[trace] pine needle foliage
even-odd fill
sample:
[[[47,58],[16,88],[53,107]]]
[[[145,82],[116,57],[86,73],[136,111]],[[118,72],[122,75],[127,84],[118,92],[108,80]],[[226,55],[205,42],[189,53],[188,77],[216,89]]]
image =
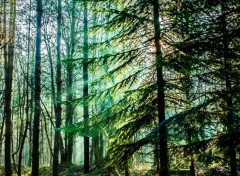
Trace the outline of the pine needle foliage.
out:
[[[74,99],[75,104],[91,103],[99,103],[111,96],[114,103],[86,120],[74,124],[63,129],[67,134],[93,137],[100,133],[107,133],[111,136],[108,141],[109,147],[104,162],[99,165],[97,170],[110,168],[116,165],[123,168],[136,151],[148,144],[154,144],[162,138],[162,134],[158,134],[164,126],[168,127],[168,134],[169,152],[172,159],[175,153],[185,153],[186,159],[194,153],[203,154],[205,149],[209,150],[216,145],[219,150],[227,140],[233,140],[237,147],[239,140],[232,137],[239,129],[239,123],[235,123],[239,117],[238,107],[239,93],[239,10],[240,6],[238,1],[184,1],[166,0],[160,2],[160,12],[161,46],[163,61],[163,72],[167,119],[157,125],[158,118],[157,83],[157,74],[155,58],[155,45],[154,41],[155,33],[152,1],[144,0],[133,0],[117,1],[113,0],[110,4],[108,1],[98,1],[99,5],[90,7],[93,12],[105,16],[99,24],[90,27],[90,35],[106,33],[105,39],[98,40],[90,45],[92,50],[97,50],[99,55],[89,58],[88,62],[96,67],[90,72],[97,77],[88,85],[97,86],[101,83],[105,84],[99,90],[85,98]],[[233,106],[229,111],[226,95],[231,97]],[[226,87],[226,79],[231,83],[230,89]],[[69,61],[74,62],[81,61],[82,57]],[[147,130],[145,135],[133,136]],[[223,42],[227,42],[227,57],[225,51],[226,47]],[[107,64],[107,72],[102,71]],[[224,59],[227,60],[227,68]],[[111,81],[114,76],[115,82]],[[228,118],[233,119],[231,123]],[[228,115],[231,110],[231,117]]]

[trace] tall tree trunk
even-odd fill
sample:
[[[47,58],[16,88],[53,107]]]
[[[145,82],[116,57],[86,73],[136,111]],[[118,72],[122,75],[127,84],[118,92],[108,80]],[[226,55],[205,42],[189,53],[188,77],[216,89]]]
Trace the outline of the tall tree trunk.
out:
[[[62,9],[61,0],[58,0],[58,5],[57,10],[58,14],[57,19],[57,73],[56,77],[57,89],[57,96],[55,102],[56,106],[55,110],[56,122],[56,128],[60,128],[61,124],[61,111],[62,113],[61,104],[61,89],[62,85],[61,76],[61,57],[60,53],[61,39],[61,11]],[[60,131],[56,130],[58,131],[55,131],[54,144],[54,149],[53,164],[52,175],[54,176],[58,176],[59,157],[60,141]]]
[[[14,49],[15,29],[15,15],[16,9],[15,0],[12,0],[10,6],[10,24],[9,38],[10,40],[8,48],[8,58],[5,53],[5,104],[4,108],[5,122],[5,175],[8,176],[12,175],[11,166],[11,148],[12,126],[11,115],[12,117],[11,106],[11,101],[12,95],[11,97],[12,89],[12,81],[13,69]],[[6,0],[4,3],[5,9],[6,11]],[[6,15],[5,18],[6,20]]]
[[[232,94],[231,92],[232,90],[231,75],[230,71],[231,73],[230,63],[231,65],[231,59],[229,55],[229,44],[227,36],[227,31],[226,12],[225,7],[226,3],[224,4],[225,1],[221,3],[221,20],[223,40],[224,66],[225,76],[225,86],[226,94],[225,98],[227,109],[226,107],[227,121],[227,125],[230,136],[228,149],[229,153],[231,172],[231,176],[237,176],[237,162],[236,145],[234,137],[231,134],[234,129],[234,118]]]
[[[3,48],[4,60],[5,76],[7,73],[7,37],[6,28],[7,30],[6,26],[7,22],[6,20],[7,16],[6,18],[7,1],[5,0],[4,0],[3,11],[4,15],[3,16],[3,44],[4,42]],[[4,115],[3,119],[4,119],[3,121],[5,122],[6,118],[5,107],[7,111],[6,102],[8,101],[6,95],[7,95],[6,93],[7,89],[6,84],[6,75],[5,77],[5,81],[4,79],[5,83],[4,102]],[[10,166],[9,165],[9,163],[7,167],[6,162],[10,163],[12,161],[4,161],[5,163],[5,168]],[[8,157],[10,158],[10,153],[7,155],[9,155]],[[6,127],[5,129],[5,134],[6,132]],[[5,151],[5,155],[6,157],[6,153]],[[3,128],[5,127],[3,126],[2,126]],[[11,170],[11,165],[10,168]],[[3,130],[2,131],[3,133]]]
[[[90,164],[96,164],[100,162],[103,158],[103,147],[103,136],[101,133],[94,137],[92,139],[91,156],[90,160],[91,160]],[[95,13],[93,13],[93,26],[96,26],[97,24],[97,14]],[[105,102],[106,100],[100,103],[102,104],[100,105],[101,109],[99,110],[104,111],[106,107],[105,106],[106,102]],[[98,106],[96,101],[95,104],[92,108],[94,112],[95,110],[96,114],[98,110],[97,111]],[[93,8],[97,8],[96,7],[101,4],[97,2],[99,1],[97,1],[93,3]],[[109,71],[108,70],[107,64],[105,61],[104,66],[105,72]],[[94,36],[93,36],[92,40],[94,44],[95,43],[97,42],[97,38]],[[97,56],[97,51],[96,51],[93,53],[96,58]],[[95,64],[92,64],[91,67],[91,69],[94,69]],[[96,93],[95,90],[94,86],[92,89],[93,93]],[[109,22],[109,18],[107,15],[107,22]],[[106,40],[108,39],[108,35],[106,35]],[[99,35],[103,35],[105,34],[101,34]],[[95,77],[91,78],[94,79],[94,78]],[[100,84],[99,86],[101,86]]]
[[[26,78],[26,105],[25,109],[26,115],[26,123],[24,132],[22,140],[20,146],[21,144],[18,157],[18,176],[21,176],[22,160],[22,155],[24,147],[26,136],[27,138],[27,131],[30,123],[29,118],[29,74],[30,58],[30,35],[31,31],[30,27],[30,23],[29,21],[28,28],[28,40],[27,57],[28,57],[27,61],[27,65]],[[31,0],[30,1],[30,13],[31,11]]]
[[[1,18],[0,23],[0,45],[1,47],[4,46],[5,42],[5,38],[3,29],[4,23],[4,15],[5,17],[4,8],[4,4],[6,4],[2,1],[4,0],[1,0],[0,7],[0,20]],[[1,120],[0,124],[1,122],[0,127],[0,155],[2,155],[2,144],[3,140],[4,128],[5,118],[1,118],[2,122]],[[4,47],[0,49],[0,57],[1,59],[3,55],[4,57]],[[2,67],[3,63],[3,62],[0,58],[0,67]],[[1,100],[0,104],[1,108],[3,104],[2,104],[3,102]],[[0,80],[2,80],[2,74],[0,74]],[[2,166],[2,162],[0,160],[0,166]],[[1,91],[0,93],[1,97],[3,95]],[[1,85],[0,89],[4,88]]]
[[[32,69],[31,69],[30,78],[30,117],[29,121],[32,122],[34,113],[34,74]],[[28,164],[29,168],[31,166],[32,158],[32,154],[33,144],[32,146],[33,133],[32,128],[33,130],[33,124],[31,123],[29,123],[29,157]],[[31,68],[31,66],[29,67]]]
[[[28,117],[26,120],[26,123],[22,139],[20,145],[19,149],[18,162],[18,168],[17,172],[18,176],[21,176],[22,159],[22,153],[24,148],[25,140],[27,136],[28,124],[29,124]],[[28,107],[25,108],[28,109]],[[27,113],[28,116],[28,111]],[[27,111],[29,110],[25,110]]]
[[[88,95],[88,62],[87,64],[88,58],[88,15],[87,0],[84,0],[84,22],[83,20],[84,26],[84,52],[83,69],[83,96],[85,99]],[[84,137],[84,173],[88,173],[89,171],[89,137]],[[83,107],[83,112],[84,120],[88,119],[89,117],[89,109],[87,101],[85,101]]]
[[[154,25],[155,37],[154,37],[156,53],[156,60],[157,80],[157,87],[158,87],[157,91],[158,95],[157,99],[158,103],[158,120],[159,126],[165,119],[165,96],[164,89],[163,68],[163,59],[160,42],[161,37],[160,36],[161,32],[160,28],[160,24],[159,17],[160,19],[159,13],[160,5],[158,0],[153,0],[153,9]],[[159,175],[163,176],[167,176],[169,175],[168,164],[168,159],[167,138],[167,128],[164,124],[159,130],[159,141],[160,149],[159,153],[160,161],[160,170]]]
[[[41,28],[42,8],[42,0],[36,0],[37,6],[36,12],[37,14],[37,19],[36,24],[37,22],[36,29],[36,48],[35,67],[35,83],[34,94],[35,92],[34,99],[35,103],[34,112],[33,132],[33,141],[32,147],[33,145],[32,158],[32,176],[38,176],[39,174],[39,133],[40,131],[39,126],[41,111],[40,97],[41,93],[41,46]]]
[[[67,97],[66,116],[66,125],[71,125],[73,122],[73,106],[72,102],[73,98],[73,88],[72,90],[73,82],[73,64],[70,62],[67,66]],[[71,25],[70,47],[68,50],[68,59],[73,59],[73,56],[75,48],[75,4],[76,4],[75,0],[72,0],[72,10],[71,19],[72,17]],[[66,158],[68,163],[72,163],[73,147],[73,136],[67,136],[66,144],[67,142],[66,149],[66,154],[67,158]]]

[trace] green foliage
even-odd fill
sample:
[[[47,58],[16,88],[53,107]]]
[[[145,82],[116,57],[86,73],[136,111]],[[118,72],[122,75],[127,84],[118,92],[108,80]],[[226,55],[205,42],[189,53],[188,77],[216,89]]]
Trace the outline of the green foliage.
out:
[[[156,143],[161,138],[160,129],[167,125],[169,149],[173,163],[170,167],[177,168],[176,153],[183,155],[183,166],[189,165],[189,157],[193,157],[199,163],[224,163],[222,154],[223,150],[228,148],[227,142],[230,138],[239,128],[237,121],[239,117],[238,103],[239,95],[239,23],[239,2],[205,1],[160,1],[160,7],[161,43],[163,58],[164,87],[167,119],[157,126],[158,119],[157,98],[157,85],[154,40],[154,34],[153,7],[151,1],[143,0],[136,1],[130,0],[128,1],[113,1],[109,5],[107,1],[100,1],[98,6],[90,7],[91,10],[105,16],[104,20],[90,28],[90,35],[94,36],[101,31],[107,33],[104,39],[90,44],[90,48],[97,51],[98,55],[88,58],[88,64],[95,66],[90,72],[95,75],[93,80],[88,84],[92,87],[100,86],[97,91],[85,98],[77,98],[73,101],[76,105],[91,104],[100,104],[111,97],[112,101],[109,106],[103,108],[89,118],[62,129],[69,135],[77,134],[81,136],[95,137],[100,133],[108,133],[108,151],[103,163],[97,166],[97,171],[117,165],[122,168],[132,156],[143,146]],[[228,109],[225,96],[231,96],[233,104],[233,115],[234,123],[229,125]],[[66,60],[66,64],[82,61],[81,57],[76,59]],[[209,160],[203,150],[214,151]],[[226,89],[226,79],[230,80],[232,89]],[[228,56],[226,56],[226,51],[225,37],[228,45]],[[225,21],[225,34],[223,30],[223,17]],[[228,68],[224,62],[227,58]],[[220,11],[225,6],[225,12]]]

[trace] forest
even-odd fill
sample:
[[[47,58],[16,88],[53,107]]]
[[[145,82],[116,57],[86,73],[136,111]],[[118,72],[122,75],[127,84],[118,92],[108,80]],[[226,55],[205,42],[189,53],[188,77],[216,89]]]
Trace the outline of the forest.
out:
[[[0,175],[5,176],[72,176],[77,175],[98,176],[240,176],[240,0],[234,0],[0,0]]]

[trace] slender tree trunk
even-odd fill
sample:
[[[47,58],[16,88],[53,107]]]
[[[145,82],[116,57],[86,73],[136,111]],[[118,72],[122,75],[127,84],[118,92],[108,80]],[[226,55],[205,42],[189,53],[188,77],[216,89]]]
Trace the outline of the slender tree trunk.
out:
[[[160,22],[159,20],[160,16],[159,11],[160,7],[159,2],[158,0],[153,0],[153,9],[154,21],[155,39],[154,37],[156,52],[156,59],[157,79],[158,95],[157,99],[158,103],[158,120],[159,126],[165,119],[165,96],[164,89],[163,68],[163,58],[161,50],[160,39],[161,41],[160,33],[161,35]],[[161,126],[163,127],[159,129],[159,140],[160,150],[159,154],[160,160],[160,170],[159,175],[162,176],[169,176],[168,161],[167,137],[167,127],[165,126]]]
[[[31,81],[30,86],[30,117],[29,121],[32,122],[33,118],[34,110],[34,83],[33,70],[31,70],[30,79],[30,83]],[[30,168],[32,161],[32,152],[33,144],[32,146],[33,133],[32,131],[33,127],[32,123],[29,123],[29,156],[28,165]]]
[[[40,97],[41,93],[41,46],[41,28],[42,8],[42,0],[36,0],[37,6],[36,12],[37,14],[37,19],[36,24],[37,22],[36,31],[36,46],[35,75],[35,83],[34,94],[35,92],[34,99],[35,103],[34,112],[33,132],[33,141],[32,147],[33,145],[32,158],[32,176],[38,176],[39,174],[39,134],[40,130],[39,127],[41,111]]]
[[[88,95],[88,62],[87,64],[88,58],[88,15],[87,0],[84,0],[84,22],[83,20],[84,26],[84,52],[83,69],[83,82],[84,80],[83,87],[83,96],[85,99]],[[88,173],[89,171],[90,166],[89,165],[89,139],[88,137],[84,137],[84,173]],[[83,106],[84,120],[88,119],[89,117],[89,110],[88,103],[85,101]]]
[[[6,26],[7,23],[6,18],[6,14],[7,2],[8,1],[4,0],[3,11],[3,42],[4,46],[3,48],[4,62],[5,74],[7,74],[7,47],[6,43],[7,41]],[[5,83],[4,102],[4,111],[2,128],[5,128],[4,127],[4,123],[6,119],[5,111],[6,103],[5,104],[6,100],[6,93],[7,89],[6,84],[6,75],[5,77],[5,81],[4,79]],[[5,167],[6,165],[6,161],[4,161],[5,163]],[[7,157],[11,158],[9,156]],[[6,128],[5,131],[6,133]],[[3,129],[2,130],[3,133]],[[9,155],[11,154],[7,154]],[[8,160],[7,162],[9,162]]]
[[[96,164],[100,162],[103,158],[103,153],[102,149],[103,145],[103,135],[101,133],[94,137],[92,139],[91,156],[90,160],[91,160],[90,164]],[[93,26],[96,26],[97,24],[97,14],[95,13],[93,13]],[[105,107],[106,109],[105,104],[107,100],[106,100],[102,102],[100,106],[102,108],[99,110],[104,111]],[[92,111],[96,111],[97,114],[97,103],[96,101],[94,106],[93,104]],[[104,66],[105,72],[109,71],[108,70],[107,64],[105,61]],[[93,5],[95,9],[98,5],[100,5],[97,0]],[[93,37],[93,43],[95,43],[97,42],[97,38],[94,36]],[[92,89],[93,93],[96,93],[95,90],[94,86]],[[96,50],[93,54],[97,57],[97,52]],[[94,64],[93,65],[92,63],[91,68],[94,69]],[[107,17],[107,22],[109,22],[109,17]],[[107,34],[106,37],[106,41],[108,37],[108,35]],[[104,34],[99,34],[102,35],[106,35]],[[95,77],[91,78],[94,79],[94,78]]]
[[[228,129],[230,136],[228,150],[229,150],[229,154],[231,171],[231,176],[237,176],[237,162],[236,145],[234,137],[231,134],[234,129],[234,118],[232,94],[231,92],[232,90],[231,75],[230,71],[231,73],[230,63],[231,65],[231,59],[229,55],[229,46],[227,35],[227,28],[225,5],[223,1],[221,4],[221,20],[223,40],[223,44],[224,62],[225,80],[225,84],[226,94],[225,99],[227,108],[227,123]]]
[[[19,150],[18,161],[18,171],[17,169],[18,176],[21,176],[22,159],[22,153],[24,148],[25,140],[27,136],[28,125],[29,123],[28,119],[26,119],[26,124],[23,135],[20,146]]]
[[[2,146],[3,140],[4,136],[3,138],[4,130],[5,118],[2,118],[2,120],[0,130],[0,156],[2,153]],[[2,162],[0,162],[0,167],[2,164]]]
[[[0,20],[1,18],[0,23],[0,46],[3,46],[5,43],[5,38],[3,28],[4,24],[5,26],[4,21],[4,15],[5,17],[4,6],[5,2],[2,1],[4,0],[1,0],[0,7]],[[3,140],[4,128],[5,118],[1,118],[2,122],[1,120],[0,133],[0,155],[2,155],[2,146]],[[0,49],[0,57],[1,59],[4,54],[4,47]],[[2,66],[3,62],[0,58],[0,66]],[[3,102],[1,100],[0,104],[1,108]],[[2,74],[0,74],[0,81],[2,78]],[[0,160],[0,166],[2,166],[2,162]],[[0,89],[4,88],[1,85]],[[1,91],[0,94],[1,95],[2,95]]]
[[[61,57],[60,53],[61,39],[61,11],[62,9],[61,0],[58,0],[58,5],[57,12],[58,10],[57,23],[57,75],[56,79],[57,87],[57,96],[55,102],[56,106],[55,110],[56,120],[56,128],[60,128],[61,124],[61,111],[62,113],[61,104],[61,89],[62,85],[61,74]],[[53,164],[52,175],[54,176],[58,176],[59,162],[59,158],[60,140],[60,131],[55,131],[54,144],[54,151]]]
[[[12,89],[13,69],[14,49],[15,26],[15,11],[16,13],[15,6],[15,0],[12,0],[10,6],[10,32],[9,39],[12,39],[9,43],[8,52],[8,57],[5,57],[5,104],[4,108],[5,122],[5,175],[8,176],[12,175],[11,166],[11,149],[12,125],[11,116],[12,118],[11,105],[11,101],[12,95],[11,97]],[[5,8],[6,11],[6,4],[4,4]]]
[[[28,80],[28,70],[26,74],[23,66],[22,68],[23,74],[24,74],[23,85],[22,90],[21,87],[21,82],[19,79],[19,105],[22,104],[22,109],[23,110],[19,110],[19,117],[21,121],[19,136],[19,143],[17,147],[17,150],[12,155],[13,159],[15,157],[13,156],[18,154],[17,162],[18,161],[17,165],[18,165],[17,167],[15,166],[16,173],[20,176],[21,175],[22,157],[22,153],[24,148],[25,140],[27,136],[28,126],[28,105]],[[24,118],[25,114],[26,114],[26,122],[24,127]],[[21,89],[23,92],[21,97],[20,94]],[[27,70],[28,68],[28,63],[27,65]],[[25,104],[26,102],[26,106]],[[20,109],[20,107],[18,108]],[[23,112],[27,112],[25,113]],[[19,61],[20,63],[20,60]],[[14,163],[15,165],[15,162]]]
[[[70,62],[67,66],[67,93],[66,91],[67,97],[66,116],[66,125],[71,125],[73,122],[73,107],[72,103],[73,97],[73,88],[72,90],[73,82],[73,64]],[[70,44],[68,50],[68,58],[72,60],[75,48],[75,9],[76,1],[74,0],[72,0],[72,8],[71,19],[72,17],[71,25]],[[67,142],[66,149],[66,154],[67,158],[66,159],[68,163],[72,163],[73,147],[73,136],[67,136],[66,144]]]
[[[102,132],[100,135],[99,133],[99,157],[98,155],[99,161],[102,161],[104,157],[104,140]]]
[[[52,99],[51,106],[51,116],[48,112],[46,107],[42,101],[42,104],[47,114],[50,119],[52,115],[52,107],[54,111],[54,113],[56,118],[56,122],[55,124],[59,122],[57,122],[58,110],[59,108],[57,102],[58,102],[56,97],[55,88],[54,74],[54,70],[53,66],[52,57],[51,46],[49,45],[50,41],[49,41],[47,36],[45,35],[43,35],[44,40],[48,55],[48,57],[50,65],[51,84],[51,101]],[[65,157],[64,158],[62,157],[64,153],[64,157],[65,156],[65,152],[62,153],[62,151],[64,151],[61,146],[61,142],[60,141],[59,147],[58,145],[60,151],[61,148],[61,156],[62,161],[65,161]],[[51,142],[50,138],[47,137],[49,142],[49,146],[51,153],[53,157],[50,157],[50,160],[55,157],[51,149]],[[54,127],[55,127],[53,121],[51,119],[51,128]],[[47,33],[47,28],[44,28],[44,33],[48,34]],[[54,132],[54,142],[56,142],[55,139],[56,134]],[[58,137],[60,138],[59,140],[61,141],[61,132]],[[58,72],[59,70],[57,67],[57,76],[58,76]],[[57,77],[56,83],[57,81],[57,85],[59,81]],[[45,116],[44,116],[44,120],[45,120]],[[61,125],[61,121],[60,121],[60,125]],[[47,131],[46,129],[45,127],[45,131]],[[52,136],[52,135],[53,134],[49,135]],[[54,146],[56,146],[55,143]],[[58,65],[58,60],[57,63]],[[58,94],[58,89],[57,92]],[[58,48],[57,49],[58,51]],[[60,80],[61,82],[61,79]],[[53,104],[53,107],[52,106]],[[44,112],[43,114],[44,115]]]
[[[28,45],[27,54],[28,58],[27,63],[26,80],[26,105],[25,109],[26,115],[26,123],[24,132],[23,137],[21,142],[20,147],[18,158],[18,176],[21,176],[22,160],[22,153],[24,148],[25,140],[27,136],[27,131],[30,123],[29,120],[29,75],[30,53],[30,22],[28,25]],[[30,13],[31,11],[31,0],[30,1]]]

